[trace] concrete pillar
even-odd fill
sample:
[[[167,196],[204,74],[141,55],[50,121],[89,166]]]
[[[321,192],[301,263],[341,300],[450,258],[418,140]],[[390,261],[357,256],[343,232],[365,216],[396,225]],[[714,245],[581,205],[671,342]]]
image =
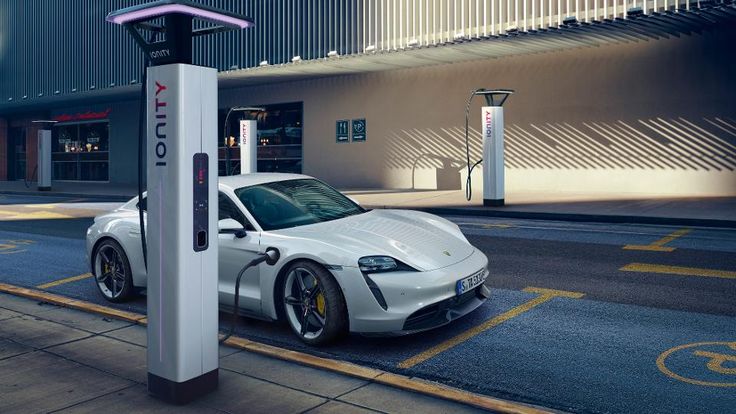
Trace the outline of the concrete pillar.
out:
[[[38,131],[41,127],[39,125],[28,122],[25,130],[26,132],[26,178],[28,181],[32,181],[36,179],[34,172],[37,166],[38,156],[37,151]]]

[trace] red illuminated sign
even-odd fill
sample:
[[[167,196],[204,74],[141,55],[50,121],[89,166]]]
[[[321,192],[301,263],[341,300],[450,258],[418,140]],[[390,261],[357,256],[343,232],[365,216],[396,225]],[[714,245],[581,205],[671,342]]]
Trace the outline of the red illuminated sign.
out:
[[[104,119],[108,118],[110,113],[112,109],[108,108],[103,111],[98,112],[88,111],[83,113],[69,114],[63,114],[53,117],[53,120],[60,122],[67,122],[78,121],[93,120]]]

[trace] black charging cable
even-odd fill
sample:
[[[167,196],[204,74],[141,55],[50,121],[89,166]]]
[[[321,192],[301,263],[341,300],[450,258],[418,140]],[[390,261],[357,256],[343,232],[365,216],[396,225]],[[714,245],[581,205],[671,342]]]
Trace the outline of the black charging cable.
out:
[[[150,60],[147,54],[144,60],[144,66],[141,78],[141,95],[139,113],[138,161],[138,200],[139,222],[141,238],[141,243],[144,263],[144,267],[147,271],[147,248],[143,202],[143,175],[145,172],[144,167],[144,147],[146,144],[147,127],[146,120],[147,86],[147,69],[150,65]],[[157,33],[151,33],[149,43],[155,39]]]
[[[30,188],[30,183],[34,182],[34,176],[36,179],[35,181],[37,181],[37,177],[38,163],[34,168],[34,169],[31,175],[31,181],[29,182],[24,173],[24,184],[26,188]]]
[[[472,197],[472,180],[471,176],[472,172],[475,167],[483,162],[482,158],[477,161],[471,165],[469,147],[469,112],[471,103],[473,98],[477,93],[485,90],[484,88],[480,88],[475,90],[472,90],[466,104],[465,111],[465,132],[466,154],[467,167],[466,192],[466,200],[470,201]]]
[[[265,252],[260,254],[242,267],[238,274],[235,285],[235,290],[234,303],[232,313],[231,323],[229,331],[220,341],[221,343],[227,340],[234,332],[237,320],[239,305],[239,295],[241,279],[245,272],[250,268],[265,262],[269,265],[273,265],[280,259],[280,253],[277,248],[268,247]]]

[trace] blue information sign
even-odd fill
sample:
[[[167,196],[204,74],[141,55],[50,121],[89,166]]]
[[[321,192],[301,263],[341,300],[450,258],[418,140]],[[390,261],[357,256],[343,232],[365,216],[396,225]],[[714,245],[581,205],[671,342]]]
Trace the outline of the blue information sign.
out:
[[[340,143],[349,141],[349,120],[337,120],[336,123],[336,142]]]
[[[352,119],[352,141],[366,141],[366,119]]]

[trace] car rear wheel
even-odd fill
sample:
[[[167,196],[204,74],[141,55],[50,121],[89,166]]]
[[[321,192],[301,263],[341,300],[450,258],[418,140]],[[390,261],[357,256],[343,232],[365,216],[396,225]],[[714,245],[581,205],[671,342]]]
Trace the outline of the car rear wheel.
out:
[[[123,249],[116,241],[109,239],[102,242],[95,252],[94,263],[94,271],[96,282],[98,289],[105,299],[112,302],[123,302],[132,298],[134,294],[134,290],[130,265]]]
[[[330,273],[321,266],[315,263],[306,261],[299,261],[291,265],[284,280],[283,291],[284,310],[289,324],[296,335],[304,342],[311,345],[322,345],[335,341],[347,332],[348,322],[347,308],[339,285]]]

